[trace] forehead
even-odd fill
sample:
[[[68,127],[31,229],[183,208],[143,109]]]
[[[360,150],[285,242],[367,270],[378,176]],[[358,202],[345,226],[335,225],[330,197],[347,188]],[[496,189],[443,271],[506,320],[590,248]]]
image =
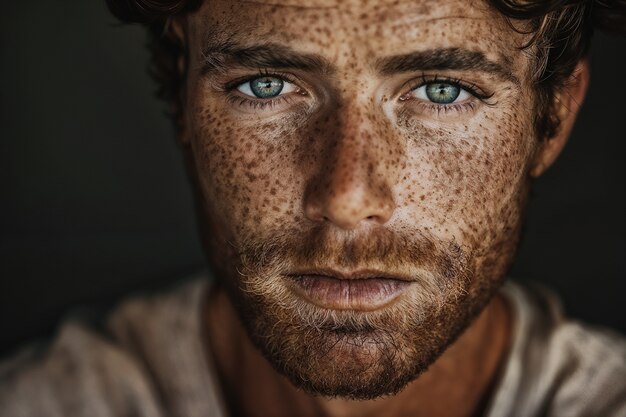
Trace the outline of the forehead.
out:
[[[346,64],[371,60],[386,56],[408,53],[418,50],[461,47],[468,50],[479,51],[495,61],[504,61],[512,68],[525,68],[524,56],[520,50],[525,41],[524,37],[511,29],[502,15],[493,9],[483,0],[213,0],[204,2],[201,9],[190,18],[189,27],[191,40],[198,49],[223,44],[256,44],[263,42],[284,44],[303,52],[321,54],[337,64]]]

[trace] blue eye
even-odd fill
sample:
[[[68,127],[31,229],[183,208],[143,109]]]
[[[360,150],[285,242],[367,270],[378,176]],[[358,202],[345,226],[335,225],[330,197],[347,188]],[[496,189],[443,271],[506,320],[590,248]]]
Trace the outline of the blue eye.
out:
[[[426,95],[430,101],[440,104],[448,104],[452,103],[460,96],[461,88],[456,85],[445,83],[431,83],[426,85]]]
[[[284,83],[280,78],[272,77],[261,77],[250,81],[250,88],[254,95],[259,98],[270,98],[278,96],[281,92],[283,88]]]
[[[277,76],[271,76],[262,76],[240,84],[237,88],[238,91],[248,96],[260,99],[271,99],[290,92],[296,91],[297,89],[295,85]]]
[[[412,90],[411,94],[415,97],[424,101],[443,105],[450,104],[470,98],[471,94],[467,91],[459,86],[459,85],[447,82],[430,82],[422,85]]]

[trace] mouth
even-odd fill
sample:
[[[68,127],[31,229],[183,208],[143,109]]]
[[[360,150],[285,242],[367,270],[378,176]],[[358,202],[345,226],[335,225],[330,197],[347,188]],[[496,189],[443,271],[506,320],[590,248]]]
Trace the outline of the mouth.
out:
[[[321,308],[337,310],[350,310],[371,311],[379,309],[391,303],[410,287],[413,283],[409,277],[398,275],[390,275],[380,271],[370,270],[347,272],[341,272],[333,270],[306,270],[286,275],[293,284],[293,288],[295,292],[309,302]]]

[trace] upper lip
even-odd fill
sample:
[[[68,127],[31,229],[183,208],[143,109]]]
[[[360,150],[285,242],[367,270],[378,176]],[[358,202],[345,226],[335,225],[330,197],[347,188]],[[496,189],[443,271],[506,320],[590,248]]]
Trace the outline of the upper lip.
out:
[[[391,273],[373,269],[362,269],[350,271],[342,271],[334,269],[323,268],[321,269],[308,269],[300,270],[286,274],[287,275],[294,278],[305,276],[320,276],[342,280],[374,279],[385,279],[405,281],[414,281],[414,278],[404,274],[395,273]]]

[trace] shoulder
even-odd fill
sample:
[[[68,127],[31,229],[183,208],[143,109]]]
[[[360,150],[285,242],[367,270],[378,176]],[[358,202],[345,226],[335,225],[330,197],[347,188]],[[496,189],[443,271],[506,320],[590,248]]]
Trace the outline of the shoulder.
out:
[[[552,402],[553,415],[600,416],[626,416],[626,340],[620,335],[608,329],[589,325],[568,319],[556,327],[549,340],[546,362],[553,368],[552,377],[555,382],[554,398]]]
[[[51,417],[81,416],[98,417],[128,415],[143,417],[159,417],[165,415],[215,415],[217,396],[210,389],[213,384],[213,375],[208,373],[200,325],[200,306],[208,289],[206,276],[191,277],[164,290],[126,299],[106,316],[100,326],[75,319],[65,322],[50,345],[26,349],[0,364],[0,417],[42,416]]]
[[[188,349],[182,355],[180,350],[192,343],[185,341],[199,338],[194,327],[196,311],[206,285],[206,279],[192,278],[165,291],[126,299],[103,319],[103,325],[97,327],[94,322],[76,318],[66,321],[50,343],[21,350],[13,357],[0,361],[0,417],[43,416],[49,417],[86,416],[91,417],[129,415],[146,417],[161,416],[166,388],[163,382],[174,380],[181,365],[179,358],[189,358]],[[198,366],[197,361],[187,367]]]
[[[54,341],[48,347],[28,348],[0,364],[0,417],[41,416],[59,416],[82,415],[94,417],[120,415],[159,416],[153,388],[137,360],[110,341],[77,322],[70,322],[63,325]]]
[[[494,409],[513,410],[520,416],[581,416],[589,417],[598,416],[611,417],[626,416],[626,338],[610,330],[582,323],[565,317],[558,298],[549,291],[539,287],[524,287],[510,282],[503,291],[510,304],[514,319],[512,344],[502,378],[494,400]]]

